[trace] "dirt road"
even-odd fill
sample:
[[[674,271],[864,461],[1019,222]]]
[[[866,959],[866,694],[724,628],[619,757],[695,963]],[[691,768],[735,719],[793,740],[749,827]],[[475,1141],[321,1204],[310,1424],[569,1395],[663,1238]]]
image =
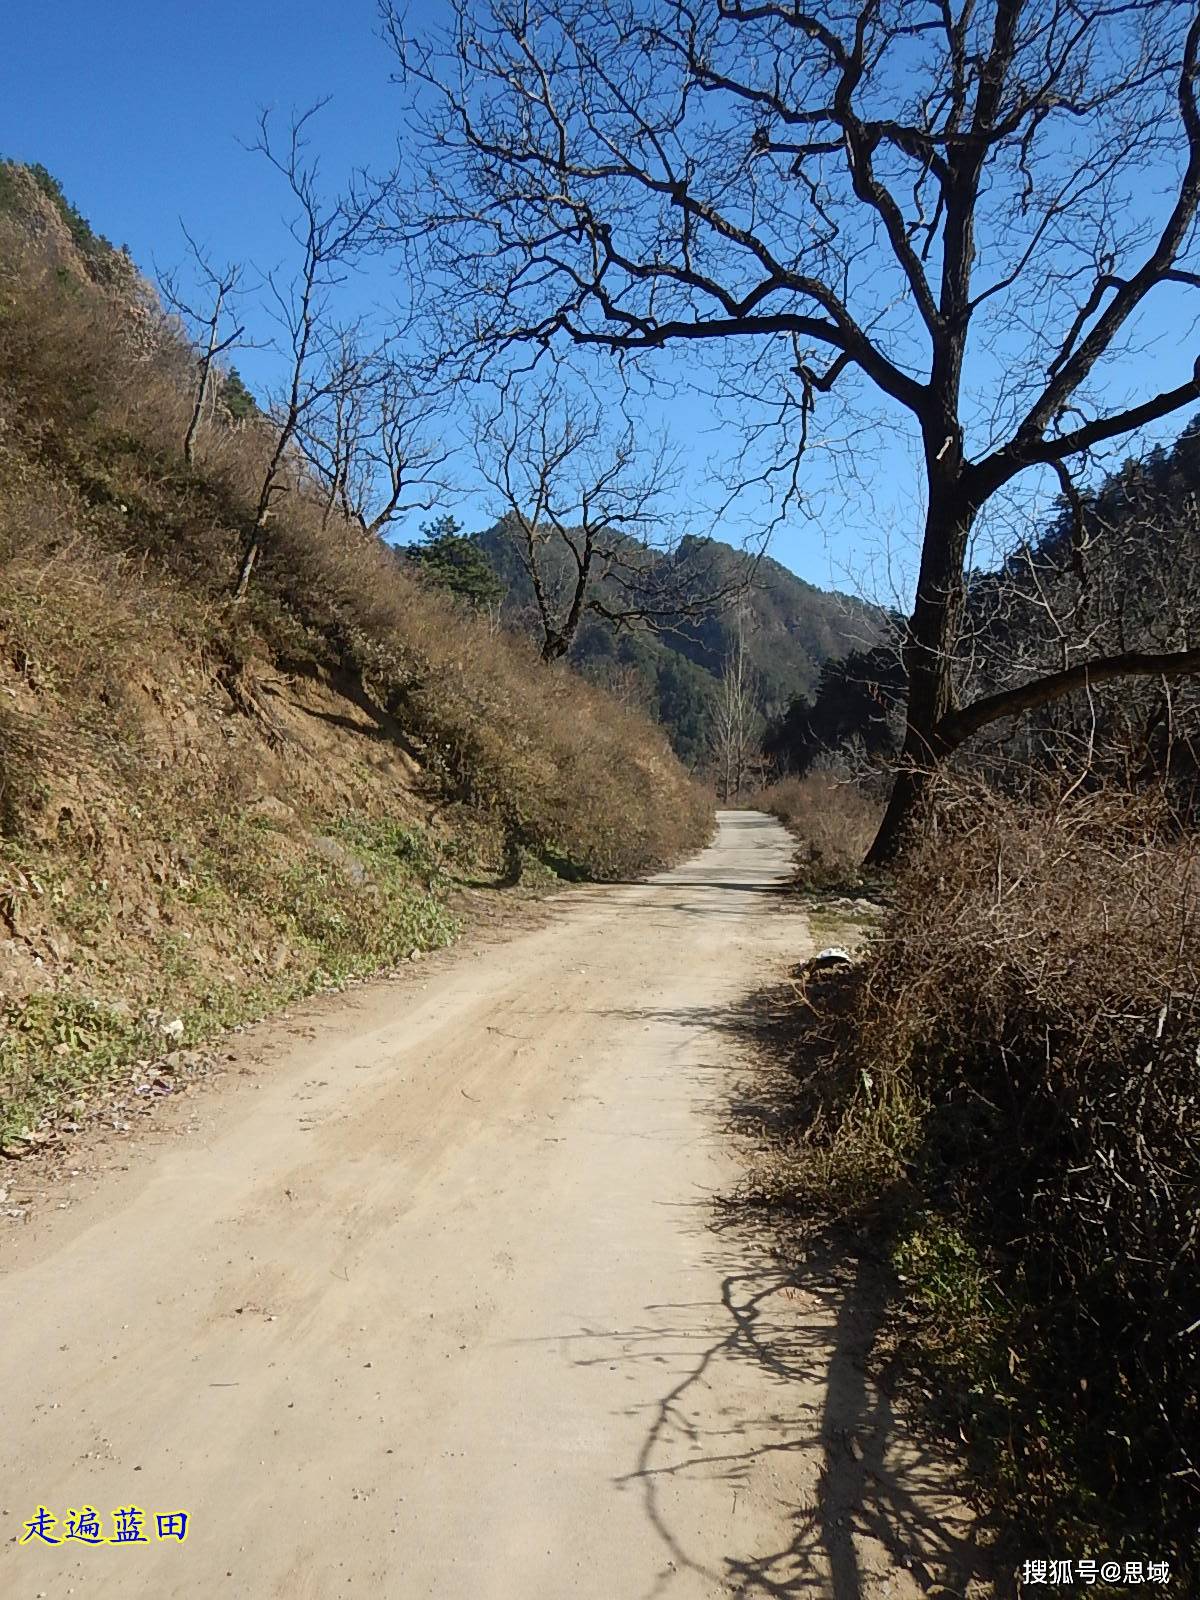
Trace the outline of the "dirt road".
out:
[[[712,1200],[737,1174],[723,1125],[739,1063],[724,1020],[749,991],[806,953],[806,924],[767,891],[786,874],[790,841],[766,816],[727,813],[715,843],[686,867],[644,885],[578,890],[553,903],[547,925],[430,971],[427,982],[373,986],[320,1011],[302,1039],[282,1024],[254,1037],[254,1073],[207,1097],[201,1133],[143,1141],[116,1170],[5,1236],[0,1361],[0,1593],[8,1600],[45,1596],[323,1600],[346,1594],[405,1600],[631,1600],[740,1594],[900,1600],[926,1592],[931,1563],[966,1536],[935,1466],[892,1437],[886,1408],[858,1369],[870,1316],[841,1277],[797,1279],[744,1237],[712,1231]],[[59,1519],[90,1505],[110,1538],[116,1507],[144,1510],[148,1543],[17,1542],[40,1505]],[[157,1513],[188,1512],[187,1541],[158,1536]]]

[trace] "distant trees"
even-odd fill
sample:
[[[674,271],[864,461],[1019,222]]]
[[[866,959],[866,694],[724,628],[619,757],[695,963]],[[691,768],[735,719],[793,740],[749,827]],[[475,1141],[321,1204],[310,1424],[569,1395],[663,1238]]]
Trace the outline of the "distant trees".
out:
[[[659,720],[667,730],[674,749],[682,761],[691,768],[698,769],[706,765],[709,753],[711,692],[709,676],[691,660],[672,651],[663,651],[655,665],[653,680],[653,708]]]
[[[903,738],[905,681],[901,655],[893,642],[824,662],[814,698],[796,697],[783,714],[767,727],[763,739],[763,754],[779,772],[805,776],[821,758],[853,749],[875,772],[896,758]]]
[[[978,758],[1005,784],[1019,783],[1021,773],[1068,765],[1133,786],[1169,784],[1179,804],[1200,815],[1200,682],[1154,673],[1110,677],[1089,667],[1096,658],[1142,657],[1150,663],[1165,653],[1187,653],[1200,643],[1200,419],[1193,419],[1174,444],[1128,460],[1093,488],[1072,496],[995,571],[975,576],[969,592],[963,670],[976,697],[986,697],[1044,676],[1087,669],[1086,692],[1032,708],[1022,722],[981,742]]]
[[[762,764],[758,760],[761,725],[755,672],[746,651],[746,613],[740,609],[711,708],[709,737],[710,761],[719,799],[726,802],[739,797],[752,771]]]
[[[979,4],[886,0],[786,5],[745,0],[546,0],[533,14],[523,0],[446,0],[446,26],[412,35],[399,8],[387,8],[389,30],[428,148],[406,235],[427,261],[448,349],[465,370],[562,345],[609,352],[625,365],[672,345],[722,355],[728,392],[764,400],[754,428],[776,427],[779,470],[792,493],[815,409],[830,395],[873,396],[885,419],[905,418],[919,440],[924,519],[915,599],[905,632],[906,726],[900,769],[872,857],[893,855],[933,768],[980,728],[1061,696],[1101,675],[1190,673],[1200,668],[1196,649],[1102,656],[962,705],[957,681],[971,542],[982,514],[1025,473],[1055,474],[1062,484],[1099,449],[1200,399],[1200,370],[1127,372],[1119,364],[1141,335],[1147,306],[1175,305],[1180,327],[1191,325],[1200,277],[1196,222],[1200,195],[1200,8],[1172,0],[986,0]]]
[[[230,366],[220,374],[217,398],[220,406],[234,423],[243,422],[259,414],[259,409],[253,395],[242,378],[236,367]]]

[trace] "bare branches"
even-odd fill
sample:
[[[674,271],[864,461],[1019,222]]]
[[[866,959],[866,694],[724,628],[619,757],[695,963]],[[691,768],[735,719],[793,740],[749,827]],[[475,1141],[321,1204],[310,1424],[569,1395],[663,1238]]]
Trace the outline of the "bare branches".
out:
[[[353,371],[353,333],[337,329],[332,322],[331,293],[363,255],[385,244],[384,223],[396,189],[395,173],[377,177],[356,171],[342,191],[327,199],[322,187],[318,162],[309,153],[308,135],[311,122],[326,102],[322,101],[290,120],[283,137],[275,138],[267,112],[260,115],[257,139],[249,148],[262,156],[284,179],[295,209],[289,228],[300,259],[291,274],[270,273],[266,276],[287,361],[287,376],[273,403],[274,444],[263,475],[252,525],[233,594],[235,602],[245,597],[262,545],[273,502],[284,488],[284,465],[303,435],[313,440],[320,430],[313,421],[327,406],[348,405],[359,383]],[[349,413],[336,426],[333,467],[335,497],[345,491],[344,454]]]
[[[1042,463],[1052,467],[1068,458],[1091,450],[1097,445],[1131,434],[1171,415],[1200,398],[1200,362],[1199,358],[1192,378],[1137,405],[1091,420],[1066,433],[1024,441],[1019,438],[972,470],[972,480],[975,491],[981,499],[1025,467]]]
[[[1196,283],[1195,273],[1181,273],[1175,268],[1180,254],[1192,235],[1200,198],[1200,110],[1197,106],[1197,75],[1200,70],[1200,11],[1193,15],[1185,40],[1175,89],[1185,142],[1186,161],[1173,205],[1150,251],[1134,271],[1122,277],[1107,272],[1097,281],[1079,315],[1073,322],[1062,347],[1050,364],[1051,380],[1018,430],[1018,438],[1043,430],[1080,385],[1148,294],[1165,281]],[[1109,287],[1115,292],[1089,333],[1076,345],[1079,332]]]
[[[447,466],[451,451],[429,432],[432,425],[444,419],[444,406],[423,393],[410,368],[384,354],[379,363],[371,391],[371,422],[362,447],[360,469],[363,488],[353,509],[353,515],[370,534],[381,535],[394,520],[414,510],[429,510],[445,500],[453,485]]]
[[[532,587],[544,662],[561,659],[571,648],[586,613],[601,617],[617,628],[666,629],[708,615],[745,588],[753,568],[748,561],[717,571],[705,540],[682,541],[664,502],[679,480],[676,467],[661,438],[640,442],[633,422],[614,428],[607,425],[599,402],[546,386],[522,399],[511,395],[497,414],[479,419],[477,451],[481,472],[498,496],[504,529],[514,546]]]
[[[736,194],[719,197],[751,154],[738,137],[711,134],[710,147],[732,164],[719,185],[699,185],[701,165],[683,135],[693,133],[690,102],[708,45],[698,23],[679,7],[651,8],[646,17],[623,3],[604,5],[593,17],[566,5],[553,8],[544,28],[553,40],[535,53],[521,4],[473,8],[459,0],[445,51],[407,36],[398,12],[384,14],[405,75],[443,98],[429,131],[437,146],[437,165],[423,174],[422,189],[435,196],[433,209],[414,211],[410,231],[457,287],[472,284],[461,355],[487,359],[489,345],[566,338],[617,350],[650,350],[680,338],[719,340],[733,335],[794,334],[842,353],[870,370],[882,387],[913,404],[917,386],[863,332],[824,271],[808,272],[774,248],[770,232],[741,220]],[[658,89],[647,71],[667,67]]]
[[[1200,673],[1200,648],[1160,654],[1133,651],[1114,656],[1091,660],[979,699],[941,719],[932,733],[931,748],[940,755],[949,753],[974,733],[994,722],[1051,704],[1076,690],[1134,676],[1171,679]]]
[[[414,510],[427,510],[444,500],[452,485],[446,469],[450,452],[430,430],[444,419],[444,400],[423,395],[411,361],[397,354],[394,338],[369,351],[361,349],[360,328],[342,330],[313,404],[299,424],[296,441],[324,488],[323,526],[335,509],[372,535],[381,536],[394,521]]]
[[[851,0],[846,4],[784,4],[777,0],[558,0],[448,0],[449,25],[414,38],[387,0],[384,17],[428,152],[401,231],[441,301],[447,360],[465,374],[572,345],[611,352],[625,363],[671,346],[723,352],[736,373],[739,346],[762,352],[761,405],[745,407],[750,434],[774,422],[798,464],[815,407],[873,386],[883,423],[905,414],[921,444],[927,524],[906,653],[910,690],[907,758],[916,765],[955,706],[954,670],[965,610],[968,550],[979,510],[1019,473],[1051,471],[1098,446],[1149,426],[1200,397],[1200,374],[1130,372],[1126,357],[1149,306],[1184,305],[1200,288],[1196,214],[1200,205],[1200,8],[1186,0],[986,0],[956,7],[944,0]],[[796,493],[797,466],[768,476],[787,500]],[[902,793],[885,829],[890,838],[913,795]]]
[[[1193,124],[1193,35],[1173,55],[1174,0],[1060,7],[1047,0],[1007,0],[954,14],[942,5],[891,6],[872,0],[847,8],[720,4],[713,13],[682,0],[548,5],[535,24],[520,0],[455,0],[445,37],[411,38],[394,9],[384,15],[405,79],[422,87],[432,156],[408,230],[459,302],[457,353],[484,361],[520,342],[567,341],[634,353],[678,342],[799,337],[838,356],[837,375],[856,369],[931,428],[957,410],[969,329],[980,310],[1038,284],[1051,318],[1063,309],[1069,331],[1041,360],[1054,386],[1028,414],[1044,432],[1151,287],[1194,281],[1176,259],[1186,240],[1195,184],[1188,173],[1158,245],[1077,351],[1078,320],[1092,293],[1071,256],[1112,262],[1102,275],[1112,284],[1125,233],[1113,202],[1120,175],[1163,152],[1171,99],[1186,131]],[[1072,182],[1062,182],[1064,121],[1070,128]],[[971,294],[977,258],[989,269],[987,287]]]
[[[166,307],[179,318],[188,337],[198,345],[195,400],[183,441],[184,456],[189,465],[193,464],[195,439],[209,395],[214,366],[222,354],[244,342],[244,327],[236,321],[235,304],[244,289],[245,267],[237,263],[215,264],[181,221],[180,226],[188,248],[197,289],[192,293],[182,287],[179,272],[159,273],[159,292]]]

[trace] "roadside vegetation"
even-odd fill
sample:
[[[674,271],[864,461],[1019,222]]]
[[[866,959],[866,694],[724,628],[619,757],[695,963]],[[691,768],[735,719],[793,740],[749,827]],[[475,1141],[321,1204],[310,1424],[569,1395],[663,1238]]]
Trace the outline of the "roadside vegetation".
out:
[[[971,1445],[979,1485],[1017,1557],[1068,1551],[1125,1561],[1169,1560],[1175,1585],[1198,1581],[1191,1534],[1200,1504],[1200,1344],[1198,1113],[1200,694],[1195,679],[1086,679],[1071,693],[977,734],[942,774],[882,897],[886,903],[856,965],[841,976],[809,974],[786,1004],[792,1029],[782,1100],[791,1129],[786,1150],[763,1177],[762,1197],[787,1201],[788,1227],[830,1220],[887,1261],[894,1276],[893,1369],[914,1379],[935,1421]],[[955,675],[966,700],[1007,693],[1100,651],[1150,657],[1192,641],[1198,602],[1200,427],[1193,418],[1176,438],[1126,462],[1072,502],[1065,499],[1008,559],[975,576]],[[904,739],[902,654],[884,644],[825,665],[814,695],[797,699],[765,732],[764,752],[785,774],[758,799],[797,833],[798,882],[816,891],[850,873]],[[817,894],[807,908],[821,943],[854,943],[836,932],[837,903]]]
[[[919,839],[888,883],[887,908],[854,966],[802,978],[790,1000],[782,1140],[748,1191],[790,1230],[833,1225],[890,1265],[895,1294],[890,1366],[937,1427],[968,1444],[981,1496],[999,1516],[1009,1556],[1070,1551],[1120,1560],[1169,1559],[1174,1583],[1195,1583],[1200,1293],[1195,1241],[1200,1204],[1200,1146],[1196,1138],[1197,1037],[1200,1032],[1200,866],[1195,837],[1159,792],[1136,796],[1108,783],[1070,789],[1053,779],[1017,799],[961,775],[940,785]]]
[[[1138,455],[1200,405],[1200,363],[1157,329],[1193,327],[1200,272],[1200,12],[1162,0],[791,7],[545,0],[536,17],[504,0],[454,0],[428,19],[384,3],[383,34],[395,57],[406,165],[326,196],[305,151],[316,108],[256,142],[293,200],[294,275],[280,299],[286,381],[261,413],[232,384],[196,382],[204,309],[185,311],[186,339],[42,174],[3,176],[0,210],[30,212],[0,253],[0,801],[6,869],[5,1068],[23,1120],[136,1044],[145,1024],[198,1038],[210,1021],[450,937],[456,876],[632,876],[701,842],[711,811],[652,726],[564,669],[573,650],[629,702],[655,705],[728,803],[744,803],[768,766],[780,779],[755,799],[797,833],[799,881],[821,890],[887,871],[887,908],[854,962],[797,980],[784,1139],[754,1194],[799,1227],[830,1223],[890,1264],[904,1359],[936,1422],[972,1447],[979,1489],[1022,1553],[1170,1562],[1174,1588],[1198,1584],[1200,1308],[1200,946],[1196,933],[1200,812],[1200,425]],[[820,440],[864,519],[874,447],[914,468],[893,503],[921,508],[910,614],[860,611],[856,635],[767,681],[760,658],[797,620],[774,606],[704,627],[688,608],[742,585],[683,583],[655,520],[662,475],[638,427],[551,406],[532,428],[530,372],[597,372],[605,357],[624,396],[695,386],[739,443],[713,465],[731,491],[755,485],[784,513],[809,489],[805,449]],[[380,537],[415,491],[435,513],[442,456],[386,329],[362,346],[325,313],[352,263],[395,246],[422,294],[419,314],[447,393],[493,381],[509,412],[485,457],[515,519],[500,542],[525,579],[539,649],[498,627],[496,599],[454,525],[434,516],[424,559],[405,564]],[[679,661],[598,625],[692,623]],[[579,435],[600,451],[565,496],[549,481]],[[214,265],[210,350],[225,349],[221,297],[238,272]],[[622,502],[634,544],[610,538]]]
[[[818,772],[802,776],[788,775],[748,795],[743,805],[764,810],[774,816],[797,837],[796,880],[800,887],[817,890],[860,885],[863,859],[876,833],[883,803],[848,778],[835,776],[833,772]]]

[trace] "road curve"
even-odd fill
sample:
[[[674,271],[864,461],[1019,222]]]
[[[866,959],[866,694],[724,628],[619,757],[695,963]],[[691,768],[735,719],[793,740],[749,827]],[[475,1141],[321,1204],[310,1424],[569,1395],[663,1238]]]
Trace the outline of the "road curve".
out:
[[[686,866],[645,884],[574,890],[552,903],[545,926],[431,968],[426,983],[378,984],[253,1037],[252,1068],[203,1100],[201,1132],[163,1132],[121,1152],[126,1163],[5,1237],[0,1360],[0,1594],[10,1598],[324,1600],[356,1594],[407,1600],[631,1600],[728,1594],[904,1598],[922,1593],[907,1569],[959,1535],[952,1507],[915,1453],[885,1494],[877,1406],[865,1448],[851,1446],[856,1419],[876,1407],[844,1336],[854,1320],[841,1286],[797,1287],[732,1236],[711,1231],[712,1201],[737,1170],[723,1129],[737,1048],[722,1024],[745,995],[806,952],[805,922],[768,891],[787,875],[791,844],[779,825],[756,813],[722,813],[717,840]],[[57,1517],[90,1505],[110,1536],[116,1507],[146,1512],[147,1543],[18,1542],[40,1504]],[[189,1513],[187,1541],[157,1537],[156,1513]]]

